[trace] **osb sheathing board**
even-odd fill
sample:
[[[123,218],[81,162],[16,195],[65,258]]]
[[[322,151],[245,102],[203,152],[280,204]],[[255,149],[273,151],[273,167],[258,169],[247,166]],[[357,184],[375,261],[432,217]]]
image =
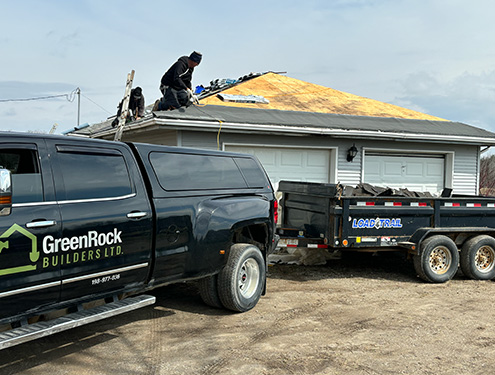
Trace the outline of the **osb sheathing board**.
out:
[[[274,73],[268,73],[252,79],[225,90],[221,93],[236,95],[260,95],[269,100],[270,104],[223,102],[216,94],[201,100],[201,104],[228,106],[237,107],[273,109],[295,111],[327,113],[364,116],[435,120],[445,120],[440,118],[412,110],[336,90]]]

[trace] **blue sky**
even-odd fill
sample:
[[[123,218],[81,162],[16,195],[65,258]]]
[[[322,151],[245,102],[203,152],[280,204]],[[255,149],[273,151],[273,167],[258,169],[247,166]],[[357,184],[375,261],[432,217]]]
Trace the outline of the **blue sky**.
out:
[[[291,77],[343,91],[424,112],[453,121],[459,121],[495,132],[495,23],[493,19],[495,3],[488,0],[366,0],[251,1],[247,2],[223,1],[123,1],[105,0],[51,1],[1,0],[3,17],[0,27],[0,130],[39,131],[48,132],[56,122],[59,132],[72,128],[77,124],[77,100],[69,101],[65,97],[46,100],[15,102],[5,100],[69,94],[79,86],[81,90],[81,123],[99,122],[114,114],[123,95],[127,72],[135,70],[135,86],[141,86],[148,105],[160,96],[158,88],[161,76],[176,59],[195,50],[202,52],[204,57],[193,78],[193,85],[207,85],[215,78],[237,78],[250,72],[282,71]]]

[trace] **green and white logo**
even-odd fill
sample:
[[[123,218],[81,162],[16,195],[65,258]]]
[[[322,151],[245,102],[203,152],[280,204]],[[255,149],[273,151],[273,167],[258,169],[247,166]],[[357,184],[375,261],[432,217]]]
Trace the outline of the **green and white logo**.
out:
[[[19,265],[13,267],[0,269],[0,276],[8,275],[37,270],[43,270],[49,268],[66,267],[72,264],[90,262],[96,262],[101,259],[121,256],[123,255],[122,242],[122,232],[116,228],[106,233],[90,230],[86,234],[70,237],[56,238],[51,235],[45,235],[42,240],[42,245],[39,251],[37,244],[37,237],[24,228],[17,224],[13,224],[10,228],[0,235],[0,259],[2,256],[2,252],[15,250],[15,246],[11,246],[10,242],[8,238],[17,232],[27,238],[27,250],[24,244],[24,253],[26,265],[22,265],[25,261],[22,259],[17,259]],[[29,248],[30,243],[31,249],[28,256],[26,252]]]
[[[37,240],[36,236],[17,224],[13,224],[10,228],[1,235],[0,234],[0,239],[4,239],[8,238],[16,232],[18,232],[28,238],[31,242],[31,250],[29,254],[29,259],[33,264],[28,264],[24,266],[13,267],[11,268],[0,269],[0,276],[24,272],[36,270],[37,266],[36,263],[40,257],[40,253],[37,248]],[[0,254],[5,249],[9,249],[9,240],[3,241],[0,240]]]

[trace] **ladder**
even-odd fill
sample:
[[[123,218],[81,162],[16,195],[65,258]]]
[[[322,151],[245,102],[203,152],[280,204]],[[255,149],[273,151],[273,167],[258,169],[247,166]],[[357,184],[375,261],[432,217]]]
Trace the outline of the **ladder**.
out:
[[[121,114],[119,119],[119,123],[116,130],[114,141],[120,141],[122,137],[123,131],[129,111],[129,105],[130,97],[134,75],[135,71],[133,69],[127,76],[127,80],[126,85],[122,107]]]

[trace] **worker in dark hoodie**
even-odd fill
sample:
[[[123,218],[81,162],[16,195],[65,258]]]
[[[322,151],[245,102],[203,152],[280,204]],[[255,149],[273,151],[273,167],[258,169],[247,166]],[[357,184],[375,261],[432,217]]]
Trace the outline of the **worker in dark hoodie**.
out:
[[[182,56],[171,66],[161,79],[160,91],[162,92],[163,97],[159,102],[155,103],[153,110],[171,110],[190,105],[193,101],[197,101],[197,97],[193,94],[191,81],[194,68],[200,64],[202,57],[201,53],[194,51],[188,56]]]
[[[126,122],[129,122],[134,120],[138,120],[144,116],[145,106],[145,101],[144,96],[142,93],[142,87],[137,87],[131,90],[129,101],[129,105],[128,109],[132,113],[132,117],[130,112],[127,117]],[[112,124],[113,127],[117,126],[122,112],[123,101],[122,99],[117,107],[118,109],[116,117],[113,121]]]

